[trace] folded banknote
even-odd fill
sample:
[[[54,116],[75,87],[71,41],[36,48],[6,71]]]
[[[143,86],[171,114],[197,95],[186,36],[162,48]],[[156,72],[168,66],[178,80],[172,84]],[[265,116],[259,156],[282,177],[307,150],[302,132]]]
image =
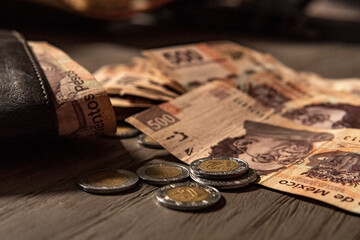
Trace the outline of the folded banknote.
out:
[[[92,135],[100,135],[114,132],[116,126],[115,115],[109,98],[105,91],[102,87],[89,72],[73,60],[61,50],[45,42],[30,42],[29,44],[41,66],[50,85],[50,87],[55,97],[55,106],[58,124],[58,136],[73,136],[78,137]]]

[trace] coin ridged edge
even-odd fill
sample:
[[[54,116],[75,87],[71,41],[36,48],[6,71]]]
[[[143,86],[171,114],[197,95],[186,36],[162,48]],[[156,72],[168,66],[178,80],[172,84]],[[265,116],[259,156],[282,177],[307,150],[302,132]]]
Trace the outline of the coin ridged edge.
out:
[[[211,179],[201,178],[190,173],[190,176],[192,180],[198,183],[212,186],[218,189],[224,189],[222,190],[231,189],[235,189],[244,187],[252,183],[258,179],[258,176],[254,170],[250,168],[246,174],[242,176],[232,179],[217,180]]]
[[[247,162],[241,159],[233,157],[217,156],[219,157],[207,157],[198,159],[192,162],[189,167],[192,174],[199,177],[203,178],[224,179],[228,179],[237,177],[246,174],[249,168],[249,166]],[[200,164],[209,160],[224,160],[224,159],[236,162],[240,166],[235,169],[230,171],[222,171],[214,172],[206,171],[200,168]],[[241,164],[245,165],[246,166],[241,166]],[[239,169],[242,168],[241,170]]]
[[[163,149],[163,147],[158,143],[149,143],[145,141],[145,137],[148,135],[144,134],[140,134],[138,137],[138,143],[146,147],[151,148],[159,149]]]

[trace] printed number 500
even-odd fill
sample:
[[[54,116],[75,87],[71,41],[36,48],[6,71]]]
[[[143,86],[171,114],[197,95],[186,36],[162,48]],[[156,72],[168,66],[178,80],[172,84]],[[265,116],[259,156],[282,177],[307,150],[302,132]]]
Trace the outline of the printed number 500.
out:
[[[158,117],[155,117],[155,118],[148,121],[147,120],[147,125],[154,130],[158,130],[164,127],[166,127],[170,124],[175,123],[176,121],[175,117],[169,114],[164,114]]]

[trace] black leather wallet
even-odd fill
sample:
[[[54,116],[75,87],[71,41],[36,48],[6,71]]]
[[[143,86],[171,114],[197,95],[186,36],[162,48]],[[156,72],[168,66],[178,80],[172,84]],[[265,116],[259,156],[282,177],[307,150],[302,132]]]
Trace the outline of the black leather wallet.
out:
[[[0,131],[0,140],[35,137],[52,137],[57,135],[57,119],[55,109],[55,99],[44,74],[32,52],[25,40],[17,31],[0,31]]]

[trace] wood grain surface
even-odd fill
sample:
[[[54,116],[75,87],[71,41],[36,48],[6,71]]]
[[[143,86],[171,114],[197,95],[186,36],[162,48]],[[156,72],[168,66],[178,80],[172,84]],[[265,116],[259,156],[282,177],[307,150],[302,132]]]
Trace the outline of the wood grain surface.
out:
[[[183,212],[171,210],[157,205],[154,197],[158,187],[142,183],[134,190],[121,194],[103,196],[85,193],[76,186],[78,177],[90,170],[102,168],[122,168],[134,170],[144,162],[159,159],[177,161],[167,151],[150,149],[140,146],[134,138],[122,140],[114,138],[91,138],[89,139],[63,139],[44,143],[38,142],[28,142],[16,144],[1,144],[0,152],[0,239],[183,239],[360,239],[360,217],[313,200],[279,192],[256,185],[236,191],[223,192],[223,201],[217,208],[202,212]],[[295,69],[315,72],[331,77],[360,77],[360,46],[334,43],[307,43],[271,41],[248,39],[234,39],[239,42],[257,49],[271,53]],[[70,44],[59,40],[57,45],[61,47],[82,64],[92,71],[103,64],[110,63],[120,59],[125,62],[140,51],[139,47],[126,47],[124,42],[115,43],[99,42]],[[106,56],[98,57],[103,49]],[[205,40],[199,37],[190,41]],[[177,43],[173,40],[167,43]]]

